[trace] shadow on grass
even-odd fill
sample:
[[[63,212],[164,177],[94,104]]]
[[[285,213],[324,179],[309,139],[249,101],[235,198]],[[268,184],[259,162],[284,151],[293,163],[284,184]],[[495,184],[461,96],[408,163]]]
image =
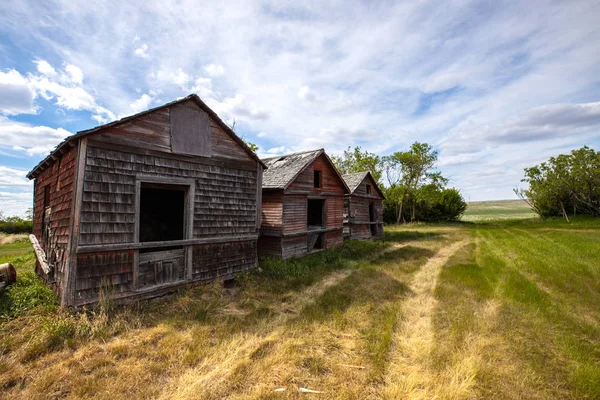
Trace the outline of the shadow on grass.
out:
[[[435,345],[431,353],[432,367],[439,371],[451,369],[455,363],[467,354],[480,357],[481,363],[477,377],[481,397],[499,396],[504,397],[529,397],[533,394],[558,398],[564,397],[566,392],[589,398],[597,398],[600,394],[600,370],[597,366],[600,356],[597,352],[597,340],[590,340],[600,334],[598,329],[577,319],[571,310],[562,306],[534,282],[512,267],[505,260],[486,251],[481,251],[477,260],[475,243],[461,249],[450,259],[441,272],[435,292],[438,301],[433,318]],[[504,383],[513,379],[514,368],[518,368],[525,377],[537,377],[535,381],[524,380],[514,387],[507,387]],[[483,348],[474,350],[473,344],[476,337],[488,344]]]
[[[340,283],[328,289],[314,302],[304,308],[298,318],[308,322],[322,321],[344,312],[354,304],[380,306],[385,303],[393,301],[410,293],[410,289],[404,283],[392,278],[387,274],[371,267],[367,267],[355,271],[347,278]]]
[[[385,243],[402,243],[412,241],[425,241],[436,240],[447,235],[446,233],[433,231],[431,232],[425,232],[409,230],[394,230],[392,231],[386,231],[385,235],[381,238],[377,239]]]

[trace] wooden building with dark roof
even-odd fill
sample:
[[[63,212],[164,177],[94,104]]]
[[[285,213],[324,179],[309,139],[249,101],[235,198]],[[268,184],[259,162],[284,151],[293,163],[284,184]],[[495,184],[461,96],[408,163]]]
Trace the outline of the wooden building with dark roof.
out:
[[[341,176],[323,149],[320,149],[263,159],[268,168],[263,175],[262,215],[261,236],[259,240],[259,255],[272,255],[284,258],[303,255],[316,250],[335,247],[343,244],[343,205],[344,197],[349,191]]]
[[[383,235],[383,202],[384,196],[376,181],[372,177],[371,172],[363,172],[341,175],[351,192],[345,196],[344,203],[344,236],[353,239],[364,239],[371,238]]]
[[[191,282],[231,279],[238,272],[257,266],[257,235],[261,224],[262,175],[265,165],[225,123],[195,94],[182,99],[69,137],[27,175],[34,180],[34,233],[31,238],[38,258],[36,271],[57,290],[62,305],[77,306],[98,301],[101,291],[113,298],[151,297],[175,290]]]

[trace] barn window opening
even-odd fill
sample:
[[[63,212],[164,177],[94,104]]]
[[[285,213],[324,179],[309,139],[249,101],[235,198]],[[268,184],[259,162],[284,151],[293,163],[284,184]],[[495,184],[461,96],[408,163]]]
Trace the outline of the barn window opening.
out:
[[[140,190],[139,235],[139,242],[175,241],[184,239],[184,214],[186,193],[184,188],[178,187],[174,185],[163,185],[142,183]]]
[[[49,219],[51,211],[50,206],[50,185],[45,185],[43,189],[44,193],[43,199],[42,216],[40,223],[40,229],[42,233],[42,240],[44,243],[47,236],[47,228],[49,224]]]
[[[323,228],[323,218],[324,200],[310,200],[309,198],[307,209],[307,224],[309,228]]]
[[[316,171],[315,169],[314,174],[314,188],[321,188],[321,171]]]
[[[371,194],[371,185],[366,185],[366,192],[367,194]]]

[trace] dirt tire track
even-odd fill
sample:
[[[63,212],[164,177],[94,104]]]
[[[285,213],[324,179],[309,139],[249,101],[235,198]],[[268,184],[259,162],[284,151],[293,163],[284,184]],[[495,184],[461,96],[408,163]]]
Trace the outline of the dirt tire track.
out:
[[[434,333],[432,327],[432,317],[437,301],[434,296],[434,292],[439,274],[442,268],[454,253],[467,244],[467,239],[452,244],[439,250],[415,275],[410,288],[413,293],[412,297],[404,301],[402,308],[402,320],[393,336],[390,352],[390,360],[384,380],[385,385],[380,392],[381,397],[385,399],[418,398],[433,398],[437,396],[429,390],[437,384],[428,380],[431,375],[427,370],[428,358],[434,343]],[[464,384],[468,385],[474,377],[464,376]]]

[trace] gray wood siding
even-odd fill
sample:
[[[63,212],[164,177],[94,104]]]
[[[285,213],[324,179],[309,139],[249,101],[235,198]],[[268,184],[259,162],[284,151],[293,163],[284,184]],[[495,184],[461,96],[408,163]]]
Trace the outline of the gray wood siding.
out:
[[[192,280],[212,280],[218,278],[228,279],[233,277],[235,273],[240,272],[255,267],[257,260],[257,240],[216,244],[197,245],[193,246]]]
[[[134,242],[135,220],[135,189],[136,175],[194,179],[196,183],[194,203],[194,222],[193,237],[198,238],[219,235],[253,234],[256,230],[257,207],[256,200],[256,170],[237,169],[230,166],[205,164],[196,162],[192,159],[181,160],[155,155],[142,155],[132,151],[104,148],[103,144],[91,142],[88,146],[83,189],[80,236],[79,245],[88,245],[130,243]]]

